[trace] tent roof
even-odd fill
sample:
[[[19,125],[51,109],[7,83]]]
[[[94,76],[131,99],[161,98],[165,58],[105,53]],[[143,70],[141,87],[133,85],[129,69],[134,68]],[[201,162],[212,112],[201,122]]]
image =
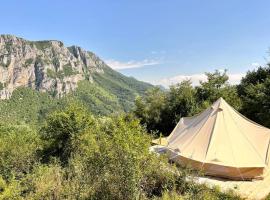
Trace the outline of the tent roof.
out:
[[[212,106],[196,116],[181,118],[178,124],[168,138],[168,148],[178,152],[181,156],[204,163],[210,163],[225,166],[238,167],[265,167],[268,160],[268,152],[270,136],[270,130],[244,117],[230,106],[223,98],[219,98]]]

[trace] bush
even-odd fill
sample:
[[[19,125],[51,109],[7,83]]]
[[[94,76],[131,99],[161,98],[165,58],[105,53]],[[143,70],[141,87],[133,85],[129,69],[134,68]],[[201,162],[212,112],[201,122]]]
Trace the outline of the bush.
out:
[[[21,177],[25,174],[29,173],[35,163],[39,160],[37,152],[41,149],[41,144],[40,139],[36,132],[32,130],[27,126],[8,126],[0,125],[0,173],[5,180],[10,180],[13,176],[17,177]]]
[[[71,153],[73,151],[71,142],[77,138],[79,133],[80,133],[84,130],[91,125],[91,119],[81,107],[71,106],[64,111],[60,112],[56,112],[50,115],[47,120],[45,126],[41,130],[41,136],[45,143],[43,159],[47,160],[49,158],[54,157],[59,158],[62,163],[65,164],[67,163]]]
[[[63,70],[64,76],[68,76],[66,77],[78,74],[78,72],[73,70],[72,66],[69,64],[67,64],[63,66]]]
[[[238,86],[238,94],[242,100],[243,104],[241,111],[244,115],[258,123],[259,123],[265,126],[270,127],[270,63],[268,66],[263,68],[262,66],[257,69],[252,71],[249,71]]]
[[[79,140],[72,143],[77,147],[70,164],[70,168],[76,176],[75,181],[79,176],[81,190],[85,191],[80,194],[90,195],[94,199],[132,199],[139,195],[141,191],[139,183],[143,176],[143,169],[147,167],[148,149],[150,143],[150,139],[143,128],[140,126],[138,121],[127,117],[116,117],[112,119],[104,118],[99,120],[90,128],[80,135]]]
[[[57,200],[64,199],[113,199],[117,200],[128,199],[167,199],[171,198],[180,199],[237,199],[237,196],[222,193],[215,189],[210,189],[202,185],[198,185],[192,181],[192,171],[180,168],[170,164],[165,156],[158,156],[153,153],[149,153],[149,149],[151,138],[144,127],[140,125],[139,120],[128,114],[108,117],[95,117],[89,114],[82,108],[76,105],[71,105],[65,109],[52,113],[47,119],[45,124],[41,129],[39,135],[27,126],[0,126],[0,198],[5,199],[53,199]]]
[[[1,81],[0,83],[0,90],[3,90],[4,89],[4,85]]]
[[[23,66],[24,67],[26,68],[32,64],[34,60],[33,58],[30,58],[26,60]]]
[[[128,115],[93,119],[80,109],[69,108],[65,111],[54,114],[48,118],[47,124],[42,131],[43,137],[47,144],[45,148],[45,152],[44,156],[55,157],[59,158],[65,168],[65,178],[62,183],[63,187],[62,192],[65,198],[72,197],[78,199],[84,199],[88,198],[95,199],[134,199],[140,197],[148,198],[157,195],[161,195],[164,190],[170,190],[174,188],[175,180],[175,174],[168,168],[170,167],[165,158],[150,154],[148,150],[151,139],[144,128],[140,125],[139,121],[132,116]]]
[[[47,115],[52,111],[65,105],[65,99],[57,100],[59,99],[54,99],[46,93],[42,93],[33,90],[29,88],[17,88],[13,93],[11,98],[7,100],[0,100],[0,118],[1,122],[8,124],[18,124],[25,123],[31,125],[40,125],[44,120]]]
[[[64,173],[62,168],[57,164],[51,164],[49,165],[39,165],[35,166],[32,172],[32,173],[27,174],[25,178],[21,181],[21,185],[22,185],[24,189],[25,199],[62,199],[62,193],[63,195],[62,188],[63,188],[62,183]]]
[[[13,178],[8,181],[4,180],[0,175],[0,199],[6,200],[10,199],[15,200],[21,200],[23,199],[21,195],[22,189],[22,188],[19,181],[18,181]]]

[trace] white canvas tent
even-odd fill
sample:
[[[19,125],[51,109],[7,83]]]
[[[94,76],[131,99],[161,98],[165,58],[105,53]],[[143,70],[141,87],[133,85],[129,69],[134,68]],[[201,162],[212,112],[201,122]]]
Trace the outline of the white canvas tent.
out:
[[[172,159],[181,164],[188,165],[199,170],[203,170],[206,174],[233,179],[247,179],[262,178],[265,171],[268,167],[268,155],[270,136],[270,129],[264,127],[244,117],[230,106],[220,97],[212,106],[196,116],[181,118],[179,122],[173,131],[166,140],[166,147],[171,153]]]

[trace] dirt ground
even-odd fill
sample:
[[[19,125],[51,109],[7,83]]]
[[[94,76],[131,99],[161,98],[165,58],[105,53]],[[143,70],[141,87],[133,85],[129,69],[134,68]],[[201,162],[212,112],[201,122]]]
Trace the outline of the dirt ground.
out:
[[[243,198],[252,199],[256,200],[263,199],[270,193],[270,170],[266,175],[263,180],[243,181],[234,181],[225,179],[221,179],[212,177],[196,177],[194,181],[200,184],[205,184],[209,186],[210,187],[218,186],[221,190],[222,191],[226,191],[231,189],[233,190]]]

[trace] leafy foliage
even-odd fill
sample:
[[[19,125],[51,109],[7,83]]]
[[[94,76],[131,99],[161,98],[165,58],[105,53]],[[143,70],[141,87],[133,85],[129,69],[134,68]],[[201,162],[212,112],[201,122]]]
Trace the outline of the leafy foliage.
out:
[[[19,200],[23,199],[20,195],[22,191],[22,187],[20,187],[20,182],[14,179],[14,178],[8,181],[4,180],[0,175],[0,199],[12,199]]]
[[[11,180],[13,176],[22,176],[26,173],[29,173],[31,169],[33,164],[38,160],[37,153],[41,149],[39,137],[35,131],[31,130],[28,126],[24,125],[16,126],[8,126],[0,125],[0,172],[1,176],[7,180]]]
[[[46,93],[40,93],[36,91],[32,90],[28,88],[19,88],[13,92],[12,97],[8,100],[0,100],[0,120],[3,122],[15,124],[23,122],[34,125],[41,122],[48,113],[53,110],[57,107],[61,107],[60,101],[51,97],[51,96]]]
[[[226,73],[226,69],[223,73],[217,70],[213,73],[206,73],[207,77],[207,81],[205,82],[201,82],[200,86],[196,87],[196,90],[197,98],[200,104],[204,104],[207,105],[211,104],[219,98],[222,97],[231,105],[236,109],[240,109],[241,107],[241,101],[239,97],[237,92],[236,87],[228,84],[228,77]]]
[[[71,65],[69,64],[67,64],[63,66],[63,72],[65,77],[66,77],[78,74],[79,73],[73,70]]]
[[[142,123],[142,124],[146,124],[149,131],[154,130],[159,130],[163,132],[166,129],[165,126],[163,118],[165,118],[165,115],[162,115],[166,112],[167,104],[167,98],[166,93],[162,91],[158,88],[154,88],[146,92],[145,98],[139,97],[137,98],[135,102],[136,108],[134,112],[136,116],[140,118]]]
[[[104,67],[104,72],[103,74],[97,73],[93,75],[94,82],[99,86],[109,93],[114,95],[117,96],[119,103],[123,108],[124,111],[129,111],[134,105],[134,99],[139,95],[141,95],[153,86],[149,85],[151,84],[144,83],[132,78],[128,78],[125,76],[115,71],[108,67]]]
[[[62,70],[55,71],[50,69],[47,69],[47,76],[53,79],[59,78],[57,79],[63,80],[63,79],[65,76],[64,71]]]
[[[30,58],[26,60],[24,65],[22,65],[26,68],[33,63],[34,60],[31,58]]]
[[[116,113],[122,111],[123,109],[119,103],[118,98],[116,95],[112,94],[104,89],[98,85],[94,83],[90,83],[89,81],[83,81],[79,82],[78,87],[75,92],[74,92],[66,97],[78,102],[86,107],[90,111],[95,114],[106,115],[113,113]]]
[[[72,151],[71,146],[71,142],[73,138],[78,137],[75,135],[87,128],[90,124],[90,118],[81,111],[76,110],[80,108],[71,107],[67,112],[57,112],[52,114],[48,117],[46,125],[42,128],[41,133],[42,133],[42,137],[47,143],[44,149],[44,159],[48,158],[52,156],[59,158],[62,163],[67,163],[69,158]]]
[[[147,92],[144,98],[140,97],[136,99],[135,103],[136,107],[134,111],[135,115],[141,119],[141,123],[145,125],[149,131],[158,131],[167,136],[173,129],[181,117],[191,116],[201,111],[210,105],[220,97],[222,97],[237,109],[241,109],[241,100],[238,96],[236,87],[228,84],[228,77],[225,72],[223,73],[216,71],[213,73],[206,73],[208,80],[205,82],[201,82],[199,86],[193,87],[190,81],[184,81],[181,83],[174,86],[171,86],[169,91],[164,91],[158,88],[156,88]]]
[[[270,66],[269,64],[266,68],[260,67],[256,70],[247,72],[247,74],[242,80],[238,87],[238,92],[243,104],[241,112],[249,118],[265,126],[270,127]]]
[[[166,157],[156,155],[148,151],[150,144],[151,138],[139,121],[131,115],[123,115],[108,117],[94,117],[81,107],[73,104],[63,110],[54,112],[48,117],[44,126],[40,129],[39,134],[26,125],[12,126],[0,126],[0,198],[5,199],[108,199],[153,199],[160,198],[164,194],[173,195],[187,199],[202,199],[206,197],[217,199],[221,197],[225,199],[238,199],[238,196],[223,194],[217,191],[214,192],[206,187],[197,185],[192,181],[186,181],[187,171],[169,164]]]
[[[29,42],[31,45],[36,47],[37,49],[42,50],[47,49],[45,48],[50,48],[51,46],[51,45],[50,41],[40,41],[30,42],[29,40]]]

